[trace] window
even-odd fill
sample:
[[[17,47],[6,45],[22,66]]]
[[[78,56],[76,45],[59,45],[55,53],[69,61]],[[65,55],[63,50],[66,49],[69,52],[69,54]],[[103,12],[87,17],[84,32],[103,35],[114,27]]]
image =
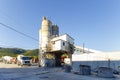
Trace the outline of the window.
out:
[[[65,46],[65,42],[63,42],[63,46]]]

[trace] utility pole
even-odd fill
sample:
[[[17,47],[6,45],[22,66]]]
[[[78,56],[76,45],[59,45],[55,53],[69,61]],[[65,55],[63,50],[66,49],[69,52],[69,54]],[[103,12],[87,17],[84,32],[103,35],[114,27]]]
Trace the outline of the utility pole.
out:
[[[84,42],[83,44],[83,54],[84,52]]]

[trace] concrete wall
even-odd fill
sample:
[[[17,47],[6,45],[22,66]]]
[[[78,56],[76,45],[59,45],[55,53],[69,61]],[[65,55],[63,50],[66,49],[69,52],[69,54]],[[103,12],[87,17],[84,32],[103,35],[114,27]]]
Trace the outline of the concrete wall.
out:
[[[99,67],[108,67],[112,68],[116,70],[119,70],[120,62],[120,52],[102,52],[100,53],[92,53],[86,54],[88,53],[82,54],[73,54],[72,57],[72,64],[73,70],[78,71],[79,70],[79,66],[80,64],[83,65],[90,65],[92,69],[93,70],[97,69]]]

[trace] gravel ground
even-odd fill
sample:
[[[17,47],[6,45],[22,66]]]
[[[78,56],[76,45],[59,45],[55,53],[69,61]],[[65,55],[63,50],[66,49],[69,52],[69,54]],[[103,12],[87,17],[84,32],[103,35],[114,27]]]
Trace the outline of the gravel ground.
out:
[[[120,80],[120,79],[119,75],[115,75],[118,77],[114,78],[102,78],[98,77],[95,75],[91,75],[87,76],[74,74],[72,73],[68,73],[64,72],[61,68],[38,68],[38,67],[34,65],[35,66],[28,66],[20,67],[15,64],[8,64],[0,63],[0,80]]]

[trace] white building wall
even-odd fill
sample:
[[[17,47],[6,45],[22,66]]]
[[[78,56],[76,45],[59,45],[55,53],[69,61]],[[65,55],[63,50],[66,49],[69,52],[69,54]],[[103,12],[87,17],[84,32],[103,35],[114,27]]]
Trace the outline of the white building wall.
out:
[[[61,50],[61,41],[55,41],[53,50],[57,51],[55,50]]]
[[[68,35],[66,34],[59,37],[59,38],[70,43],[70,44],[74,44],[73,39]]]
[[[70,47],[71,47],[71,45],[73,45],[74,44],[74,40],[69,35],[65,34],[61,36],[58,37],[56,37],[51,40],[51,43],[52,43],[52,51],[63,50],[63,51],[70,51]],[[70,45],[70,44],[72,44]]]
[[[82,65],[90,65],[92,70],[94,70],[98,68],[99,67],[108,67],[112,68],[116,70],[120,70],[118,68],[120,65],[120,52],[103,52],[99,53],[92,53],[86,54],[88,53],[82,54],[73,54],[72,57],[72,64],[73,70],[78,71],[79,71],[79,67],[80,63]]]
[[[68,35],[66,34],[59,36],[52,39],[51,41],[54,41],[61,40],[69,42],[70,44],[74,44],[74,39]]]
[[[68,42],[62,40],[61,45],[62,50],[67,51],[69,51],[69,46]],[[64,45],[63,46],[63,44],[64,44]]]
[[[68,42],[61,40],[57,40],[56,42],[55,40],[52,51],[56,51],[60,50],[67,51],[69,50],[69,47]],[[63,44],[64,44],[64,45],[63,46]]]

